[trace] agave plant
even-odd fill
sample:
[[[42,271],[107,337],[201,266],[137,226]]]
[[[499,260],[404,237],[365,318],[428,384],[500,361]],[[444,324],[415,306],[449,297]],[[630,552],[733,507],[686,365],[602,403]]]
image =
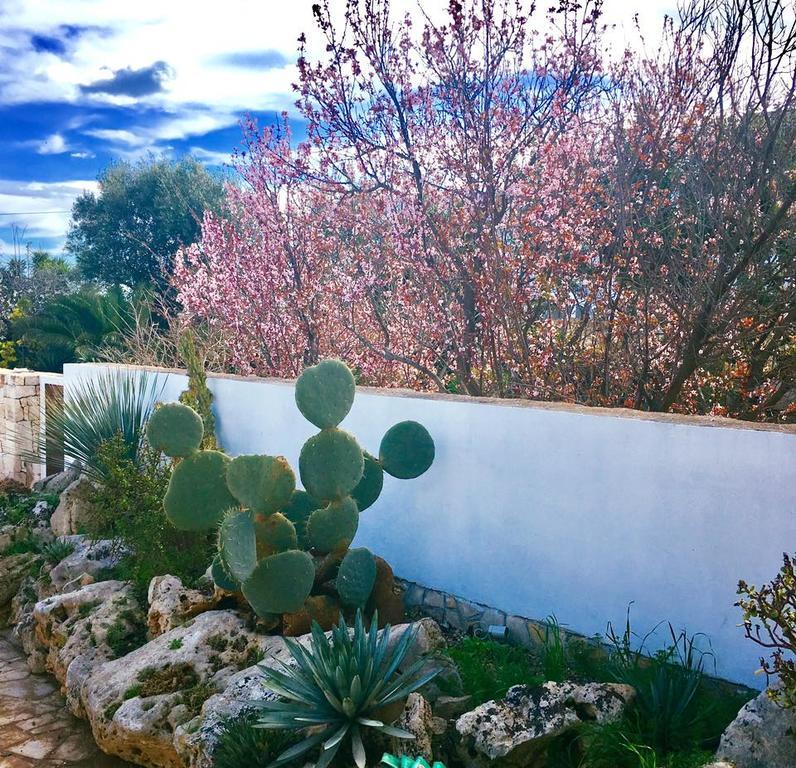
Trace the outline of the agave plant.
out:
[[[421,658],[402,673],[398,671],[416,637],[417,629],[408,629],[393,648],[389,647],[390,625],[378,632],[378,616],[374,613],[369,630],[365,629],[361,611],[358,611],[352,633],[342,617],[328,638],[317,623],[313,623],[309,648],[290,638],[285,638],[294,664],[280,663],[281,669],[261,665],[266,687],[280,696],[281,700],[252,702],[262,711],[258,728],[306,731],[304,740],[282,753],[272,764],[271,768],[285,764],[317,747],[321,749],[316,768],[328,766],[345,741],[349,741],[354,763],[359,768],[366,766],[366,753],[363,741],[363,729],[371,729],[396,738],[413,739],[415,735],[389,724],[388,711],[397,711],[408,695],[435,677],[440,670],[421,672],[426,662]]]
[[[48,406],[44,429],[32,451],[23,447],[19,452],[26,461],[46,463],[48,447],[62,444],[64,455],[82,466],[86,475],[100,482],[104,479],[104,467],[98,456],[100,447],[120,435],[124,442],[128,458],[137,463],[145,433],[145,427],[163,385],[145,371],[110,370],[94,378],[81,381],[68,393],[65,401],[55,406]]]

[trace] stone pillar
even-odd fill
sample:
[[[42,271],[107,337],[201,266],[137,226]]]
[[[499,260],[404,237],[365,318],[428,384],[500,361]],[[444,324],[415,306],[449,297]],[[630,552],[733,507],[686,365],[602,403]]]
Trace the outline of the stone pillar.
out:
[[[0,369],[0,479],[9,479],[18,481],[26,485],[30,485],[43,476],[42,466],[38,463],[22,460],[20,453],[35,450],[40,426],[40,374],[26,369]]]

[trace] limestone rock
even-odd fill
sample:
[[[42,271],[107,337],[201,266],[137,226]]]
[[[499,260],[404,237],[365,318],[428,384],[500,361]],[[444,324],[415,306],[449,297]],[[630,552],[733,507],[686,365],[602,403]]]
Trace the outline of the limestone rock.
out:
[[[81,698],[96,741],[104,751],[148,768],[181,768],[185,764],[175,748],[175,723],[180,720],[188,721],[199,713],[208,698],[227,687],[231,678],[240,670],[249,666],[274,639],[255,635],[247,629],[246,618],[232,611],[211,611],[202,614],[180,626],[165,633],[123,657],[95,667],[82,685]]]
[[[433,755],[432,738],[435,733],[444,732],[445,726],[444,721],[441,726],[437,723],[429,703],[421,694],[416,692],[409,695],[403,712],[394,725],[413,734],[416,738],[412,741],[393,738],[390,745],[392,754],[411,753],[413,757],[424,757],[428,762],[433,762]]]
[[[275,698],[265,687],[259,667],[255,665],[246,668],[230,676],[221,692],[212,696],[205,702],[200,715],[176,729],[174,735],[174,746],[187,768],[213,768],[212,754],[218,741],[223,720],[239,716],[250,707],[250,702]],[[276,664],[280,661],[289,664],[293,661],[282,636],[260,636],[259,646],[264,658],[262,663],[268,665]]]
[[[33,490],[37,492],[52,494],[60,494],[80,477],[80,473],[79,468],[68,468],[63,471],[50,475],[43,479],[33,484]]]
[[[105,581],[85,586],[75,591],[52,596],[36,603],[33,612],[35,646],[46,652],[45,668],[53,674],[63,687],[70,710],[78,716],[82,716],[81,686],[95,666],[115,657],[119,651],[131,644],[130,639],[139,634],[144,622],[144,617],[129,585],[120,581]]]
[[[66,536],[79,533],[85,523],[92,513],[90,498],[94,490],[94,484],[86,477],[79,477],[66,487],[62,494],[58,505],[50,520],[51,527],[56,536]]]
[[[118,563],[121,554],[111,541],[101,540],[92,543],[87,537],[79,535],[72,535],[63,537],[65,541],[72,543],[75,547],[74,551],[51,570],[50,576],[54,589],[58,591],[64,589],[67,584],[87,574],[95,578],[105,570],[112,568]]]
[[[717,760],[730,762],[737,768],[793,768],[796,764],[796,711],[782,709],[770,699],[768,693],[764,692],[743,707],[736,718],[727,728],[722,736],[716,756]]]
[[[39,555],[30,552],[11,555],[4,557],[0,557],[0,608],[8,605],[16,594],[24,578],[31,574],[43,564],[43,558]]]
[[[561,735],[585,721],[608,723],[618,720],[635,693],[631,687],[623,685],[590,683],[583,684],[547,682],[537,687],[518,685],[508,690],[505,700],[488,702],[461,716],[456,722],[456,730],[461,739],[459,750],[461,758],[467,767],[531,768],[544,765],[545,755],[551,739]]]
[[[155,637],[183,624],[188,619],[214,608],[221,598],[221,594],[216,595],[212,585],[207,592],[184,587],[180,579],[172,575],[156,576],[150,583],[148,593],[149,608],[148,613],[148,625],[151,636]]]
[[[33,525],[40,528],[50,528],[50,519],[53,512],[52,508],[47,500],[42,499],[37,502],[32,509],[30,515]]]

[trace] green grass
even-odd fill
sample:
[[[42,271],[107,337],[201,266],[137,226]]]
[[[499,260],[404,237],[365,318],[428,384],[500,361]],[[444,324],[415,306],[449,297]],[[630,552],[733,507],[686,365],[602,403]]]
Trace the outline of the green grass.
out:
[[[490,640],[485,640],[473,637],[466,637],[458,642],[448,647],[445,652],[456,664],[461,675],[464,693],[472,696],[474,706],[490,700],[503,698],[510,687],[519,684],[539,685],[544,681],[531,655],[526,649]]]

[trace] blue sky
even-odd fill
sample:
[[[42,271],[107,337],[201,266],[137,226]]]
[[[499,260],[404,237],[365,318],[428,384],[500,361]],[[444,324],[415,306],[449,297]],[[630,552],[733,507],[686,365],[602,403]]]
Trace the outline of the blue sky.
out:
[[[24,232],[23,242],[58,251],[64,242],[72,200],[84,190],[95,189],[98,171],[116,159],[136,160],[151,152],[177,157],[188,153],[219,171],[240,142],[240,119],[248,113],[267,123],[282,109],[291,109],[298,34],[312,31],[311,0],[198,0],[0,0],[0,254],[11,252],[14,229]],[[668,2],[661,0],[627,3],[622,0],[607,0],[608,14],[617,19],[628,16],[636,4],[657,24]],[[428,0],[424,5],[435,15],[447,5],[447,0]],[[392,0],[398,10],[414,12],[414,0]],[[302,125],[294,122],[294,131],[300,136]],[[311,50],[319,41],[310,34]],[[345,0],[336,0],[342,12]]]

